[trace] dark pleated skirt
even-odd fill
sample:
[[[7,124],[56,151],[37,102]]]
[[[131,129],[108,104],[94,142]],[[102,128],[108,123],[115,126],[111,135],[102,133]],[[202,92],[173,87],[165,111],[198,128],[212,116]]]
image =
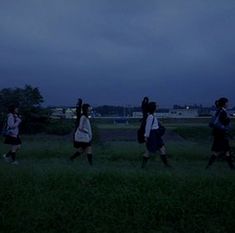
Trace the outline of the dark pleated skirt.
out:
[[[211,150],[215,152],[226,152],[230,151],[229,139],[227,135],[226,131],[217,129],[214,129],[213,132],[213,142]]]
[[[6,136],[4,142],[5,144],[12,145],[21,145],[22,143],[22,142],[19,136],[18,137]]]
[[[84,150],[85,149],[86,149],[91,146],[91,142],[88,143],[84,142],[78,142],[74,141],[74,147],[78,149],[80,148]]]
[[[157,130],[151,130],[150,133],[147,144],[146,145],[147,149],[150,153],[154,153],[158,151],[163,145],[164,147],[164,143],[162,139],[157,132]]]

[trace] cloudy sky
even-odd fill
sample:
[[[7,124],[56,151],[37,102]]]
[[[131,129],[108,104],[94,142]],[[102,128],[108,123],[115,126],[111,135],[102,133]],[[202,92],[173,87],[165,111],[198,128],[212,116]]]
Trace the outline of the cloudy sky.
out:
[[[198,104],[211,105],[217,97],[226,96],[231,99],[231,104],[235,105],[235,4],[235,0],[104,0],[0,0],[0,88],[11,87],[22,87],[26,84],[39,87],[47,105],[72,105],[80,96],[93,105],[109,104],[122,105],[136,105],[146,95],[159,102],[160,106],[170,106],[174,104]]]

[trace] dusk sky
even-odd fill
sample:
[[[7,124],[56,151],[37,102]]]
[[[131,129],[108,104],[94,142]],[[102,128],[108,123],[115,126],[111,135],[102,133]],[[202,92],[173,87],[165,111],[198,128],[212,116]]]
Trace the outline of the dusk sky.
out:
[[[235,0],[0,0],[0,89],[7,87],[23,87],[26,83],[39,88],[45,100],[45,105],[73,105],[78,97],[82,97],[87,102],[94,106],[106,104],[123,105],[138,105],[143,96],[148,96],[159,103],[163,107],[175,104],[197,104],[212,105],[215,99],[222,96],[229,97],[232,106],[235,106]]]

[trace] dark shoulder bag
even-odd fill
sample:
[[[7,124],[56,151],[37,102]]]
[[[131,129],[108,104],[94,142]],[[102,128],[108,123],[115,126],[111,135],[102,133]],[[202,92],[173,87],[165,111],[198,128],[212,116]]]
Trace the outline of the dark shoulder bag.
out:
[[[157,134],[161,137],[164,135],[166,130],[164,126],[159,122],[159,124],[158,122],[159,128],[157,130]]]

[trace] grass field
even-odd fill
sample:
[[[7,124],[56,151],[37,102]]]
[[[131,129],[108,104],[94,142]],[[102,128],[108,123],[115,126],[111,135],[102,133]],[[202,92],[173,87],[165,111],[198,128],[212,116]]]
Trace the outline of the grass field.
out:
[[[165,169],[160,160],[158,155],[153,156],[145,169],[140,169],[144,146],[138,144],[132,140],[114,140],[102,141],[102,137],[94,146],[94,166],[90,167],[84,155],[72,163],[67,159],[74,151],[71,141],[71,136],[36,135],[24,136],[22,149],[18,155],[20,164],[16,166],[6,164],[1,158],[0,165],[0,233],[10,232],[30,233],[48,232],[111,233],[133,233],[195,233],[218,233],[235,232],[235,172],[229,170],[228,165],[223,161],[219,161],[209,170],[204,170],[210,151],[210,132],[205,126],[194,125],[182,126],[169,124],[166,128],[180,135],[181,140],[174,140],[174,137],[169,137],[166,142],[171,164],[174,169]],[[123,127],[105,126],[97,126],[98,133],[104,129],[111,129],[110,134]],[[0,153],[6,152],[7,147],[1,144]],[[135,127],[131,125],[128,129],[135,131]]]

